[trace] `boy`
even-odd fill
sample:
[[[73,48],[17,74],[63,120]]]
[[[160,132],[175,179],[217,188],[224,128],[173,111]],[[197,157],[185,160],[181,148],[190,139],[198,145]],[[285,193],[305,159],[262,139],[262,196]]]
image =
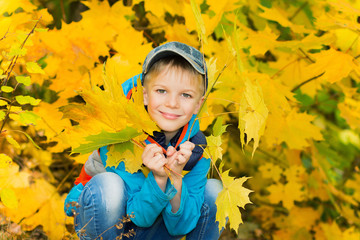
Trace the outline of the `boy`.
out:
[[[215,221],[216,209],[215,200],[222,187],[220,182],[216,180],[207,180],[207,175],[210,165],[210,160],[202,157],[203,149],[207,143],[203,134],[199,130],[199,124],[196,116],[204,99],[207,86],[207,72],[203,55],[197,50],[185,44],[177,42],[169,42],[152,50],[145,59],[142,74],[138,75],[127,81],[122,85],[125,95],[131,95],[132,88],[136,83],[136,79],[140,76],[143,86],[144,104],[152,120],[156,122],[162,132],[156,132],[146,140],[147,145],[142,155],[142,161],[150,172],[146,175],[146,171],[139,171],[133,174],[126,172],[123,161],[117,167],[105,168],[107,156],[107,147],[103,147],[93,153],[85,164],[81,174],[75,183],[77,184],[70,192],[65,202],[65,211],[70,217],[72,214],[71,201],[79,202],[79,206],[75,210],[75,227],[80,239],[115,239],[133,228],[136,235],[130,239],[181,239],[185,234],[187,239],[219,239],[218,225]],[[125,215],[131,215],[131,222],[124,223],[120,228],[118,223]],[[166,167],[171,169],[171,183]],[[184,170],[189,171],[184,177],[180,176]]]

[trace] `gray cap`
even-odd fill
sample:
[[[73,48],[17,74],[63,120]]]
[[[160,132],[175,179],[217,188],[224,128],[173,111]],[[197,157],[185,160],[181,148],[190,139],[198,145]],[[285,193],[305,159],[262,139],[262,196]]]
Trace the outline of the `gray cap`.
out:
[[[205,93],[208,85],[208,77],[206,64],[202,53],[196,49],[190,46],[183,43],[177,42],[169,42],[153,49],[147,56],[144,62],[143,67],[143,75],[142,79],[144,79],[145,74],[146,75],[153,64],[160,59],[165,57],[177,55],[182,57],[189,62],[194,69],[199,73],[204,76],[205,86]]]

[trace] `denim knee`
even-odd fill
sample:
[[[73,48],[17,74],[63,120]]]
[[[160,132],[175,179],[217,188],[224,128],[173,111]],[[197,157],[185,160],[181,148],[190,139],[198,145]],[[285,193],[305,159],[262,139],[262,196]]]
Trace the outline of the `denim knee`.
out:
[[[82,199],[83,199],[84,207],[90,204],[94,201],[100,204],[108,211],[116,210],[120,206],[116,206],[126,200],[126,196],[125,183],[119,175],[109,172],[105,172],[107,173],[102,173],[94,176],[84,187]]]
[[[218,195],[222,190],[223,188],[223,186],[220,180],[214,179],[208,179],[206,184],[205,189],[204,201],[212,208],[213,206],[216,207],[215,202]]]
[[[79,199],[80,210],[79,208],[80,225],[84,226],[86,225],[87,231],[90,236],[96,236],[103,232],[106,229],[116,224],[126,213],[126,205],[127,197],[125,183],[119,175],[109,172],[96,175],[86,184],[82,193]]]

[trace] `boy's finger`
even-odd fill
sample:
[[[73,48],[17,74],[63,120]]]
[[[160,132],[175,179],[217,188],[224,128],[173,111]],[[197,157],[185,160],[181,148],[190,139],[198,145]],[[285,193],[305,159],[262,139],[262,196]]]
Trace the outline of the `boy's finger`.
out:
[[[159,153],[160,154],[162,154],[162,149],[156,145],[152,146],[149,150],[149,151],[152,155],[153,156],[154,156]]]
[[[177,164],[182,165],[186,163],[187,161],[187,157],[186,159],[183,155],[179,154],[177,158]]]
[[[192,150],[186,149],[182,149],[179,151],[180,155],[183,155],[185,157],[190,157],[192,153]]]
[[[184,142],[184,143],[180,145],[180,149],[188,149],[192,151],[194,149],[195,145],[195,144],[189,141],[188,141]]]
[[[171,157],[176,151],[176,150],[173,146],[169,146],[167,149],[167,153],[166,151],[167,156]]]

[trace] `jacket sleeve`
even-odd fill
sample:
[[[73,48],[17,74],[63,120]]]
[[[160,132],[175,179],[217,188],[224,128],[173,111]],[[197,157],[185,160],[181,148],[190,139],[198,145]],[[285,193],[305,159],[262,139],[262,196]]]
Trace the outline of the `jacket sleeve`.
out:
[[[168,181],[165,192],[165,194],[157,184],[151,171],[146,178],[141,171],[132,174],[126,171],[125,170],[124,162],[121,162],[117,167],[107,167],[106,170],[109,171],[114,172],[122,178],[126,184],[128,197],[127,206],[127,214],[132,216],[131,221],[136,225],[140,227],[150,227],[177,192],[174,186]],[[105,167],[107,158],[106,154],[108,151],[106,147],[102,147],[100,150],[100,155]]]
[[[184,235],[188,233],[196,227],[199,218],[201,214],[200,212],[202,205],[204,201],[204,193],[205,187],[207,180],[207,174],[209,170],[210,166],[210,159],[202,157],[199,161],[189,173],[184,176],[182,185],[181,200],[179,210],[175,213],[171,212],[172,207],[169,201],[162,213],[163,218],[167,229],[170,235]]]

